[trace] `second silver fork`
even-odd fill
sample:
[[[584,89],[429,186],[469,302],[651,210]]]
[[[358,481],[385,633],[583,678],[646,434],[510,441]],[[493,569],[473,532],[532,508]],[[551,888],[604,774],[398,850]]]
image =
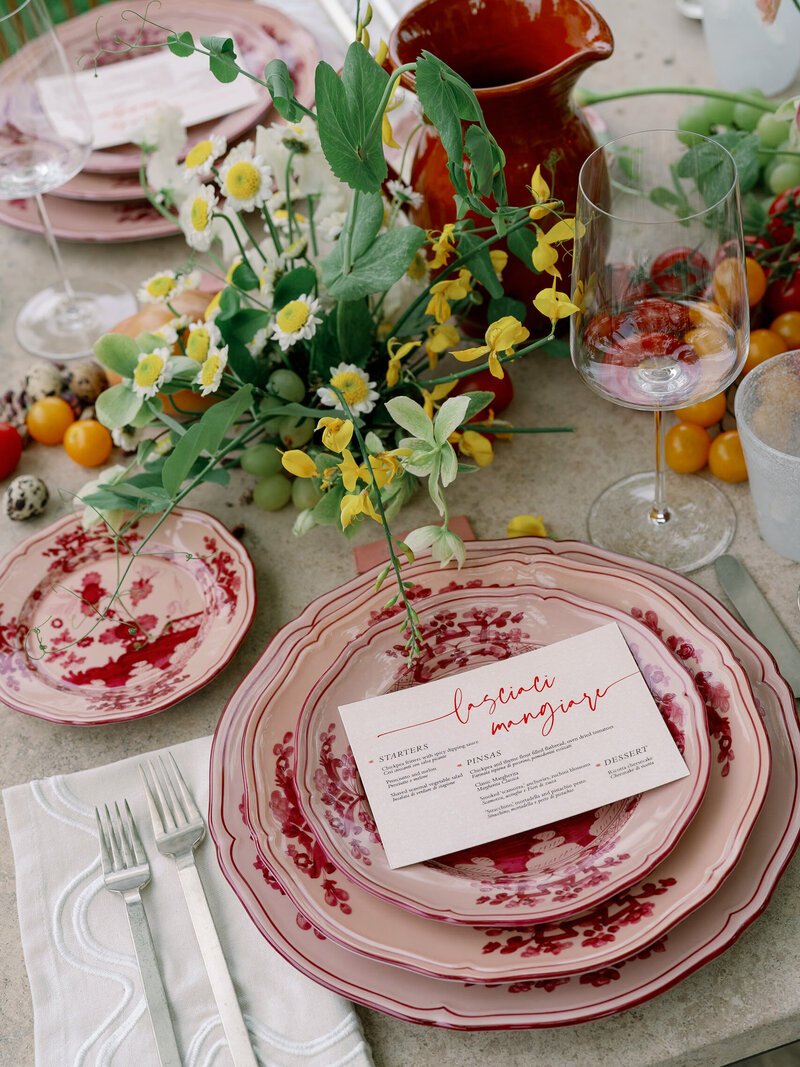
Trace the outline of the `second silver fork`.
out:
[[[205,822],[172,756],[168,753],[167,762],[162,758],[144,761],[139,767],[151,815],[157,847],[162,854],[174,856],[185,898],[235,1067],[259,1067],[257,1063],[194,858],[194,850],[205,834]]]

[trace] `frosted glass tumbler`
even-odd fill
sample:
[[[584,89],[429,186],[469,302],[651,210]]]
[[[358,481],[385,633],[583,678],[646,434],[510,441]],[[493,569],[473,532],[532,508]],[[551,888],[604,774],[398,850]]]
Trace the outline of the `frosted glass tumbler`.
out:
[[[800,66],[800,13],[790,0],[782,0],[775,22],[767,26],[762,20],[755,0],[703,0],[703,28],[710,59],[718,86],[731,92],[757,87],[769,96],[780,93],[791,84]]]
[[[735,414],[748,472],[750,490],[754,502],[759,530],[766,543],[784,557],[800,562],[800,350],[794,350],[768,359],[749,372],[738,389],[735,400]]]

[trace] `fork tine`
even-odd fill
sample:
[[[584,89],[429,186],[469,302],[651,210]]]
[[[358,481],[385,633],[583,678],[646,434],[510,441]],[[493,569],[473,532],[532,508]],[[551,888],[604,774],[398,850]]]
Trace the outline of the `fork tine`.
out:
[[[157,832],[165,832],[166,828],[156,797],[155,777],[152,761],[146,760],[139,764],[139,772],[144,788],[152,823]]]
[[[104,827],[102,823],[99,808],[94,808],[99,840],[102,868],[104,872],[112,869],[112,861],[109,849],[108,838]]]
[[[122,865],[122,857],[120,844],[116,832],[108,805],[104,805],[105,822],[107,830],[107,839],[110,851],[111,864],[113,870],[118,870]]]
[[[129,834],[122,818],[119,803],[115,802],[114,809],[114,813],[116,820],[115,826],[118,836],[123,866],[127,867],[132,865],[134,861],[134,857]]]
[[[182,775],[175,759],[171,752],[167,755],[172,773],[172,780],[177,783],[182,795],[184,807],[189,817],[202,818],[202,814],[199,809]]]
[[[127,825],[128,838],[133,850],[134,857],[136,864],[142,864],[147,862],[147,857],[135,822],[129,805],[128,801],[124,799],[124,808]]]
[[[162,757],[159,757],[157,764],[158,777],[164,791],[170,814],[174,825],[187,821],[187,815],[176,790],[174,781]]]
[[[178,828],[171,804],[165,791],[159,766],[154,758],[149,765],[150,774],[154,790],[154,798],[160,810],[160,819],[164,832]]]

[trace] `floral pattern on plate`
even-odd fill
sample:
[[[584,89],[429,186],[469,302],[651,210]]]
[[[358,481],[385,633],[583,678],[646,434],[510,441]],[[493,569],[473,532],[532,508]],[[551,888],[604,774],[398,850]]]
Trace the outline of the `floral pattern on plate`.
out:
[[[234,653],[250,623],[255,607],[254,570],[245,550],[216,519],[197,511],[176,511],[160,525],[146,545],[141,544],[157,521],[155,517],[142,518],[125,536],[134,556],[118,548],[102,526],[86,532],[78,516],[69,515],[23,542],[0,564],[0,697],[14,709],[57,722],[79,724],[119,721],[155,713],[189,695],[219,672]]]

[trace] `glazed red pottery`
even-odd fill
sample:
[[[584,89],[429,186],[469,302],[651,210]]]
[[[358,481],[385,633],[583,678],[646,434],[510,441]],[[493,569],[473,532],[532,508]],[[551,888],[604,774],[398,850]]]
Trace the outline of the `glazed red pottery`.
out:
[[[557,155],[552,194],[564,201],[566,214],[574,213],[580,166],[596,146],[588,122],[570,99],[578,75],[595,62],[610,57],[614,42],[608,25],[586,0],[424,0],[400,19],[389,40],[389,60],[395,67],[415,61],[425,49],[460,73],[475,91],[489,129],[505,153],[509,204],[523,206],[531,203],[529,187],[535,166],[541,162],[543,176],[549,176],[545,165],[552,152]],[[426,198],[414,220],[423,227],[438,230],[456,216],[445,151],[434,128],[426,125],[418,143],[412,169],[412,183]],[[529,305],[533,297],[549,279],[534,273],[512,255],[502,277],[505,292]],[[562,255],[559,267],[565,280],[569,274],[569,259]],[[413,74],[404,76],[407,85],[413,89]],[[539,225],[549,228],[546,218]]]

